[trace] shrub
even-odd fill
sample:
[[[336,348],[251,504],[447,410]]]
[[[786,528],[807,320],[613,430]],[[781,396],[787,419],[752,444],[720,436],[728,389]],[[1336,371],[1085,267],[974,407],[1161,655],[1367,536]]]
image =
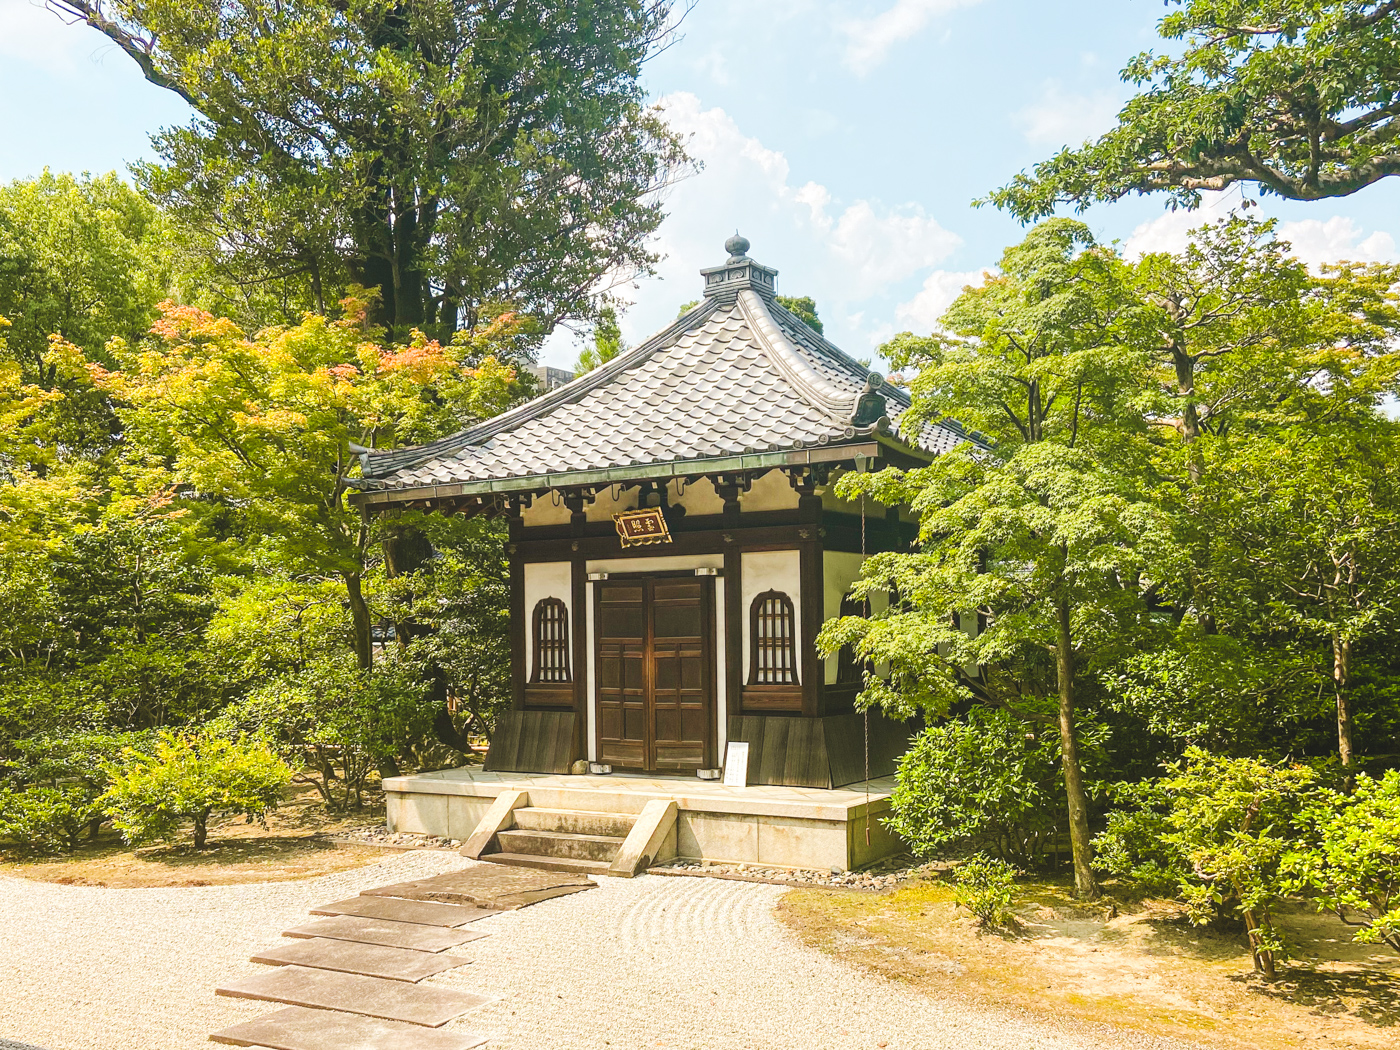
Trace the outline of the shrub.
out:
[[[103,763],[119,754],[122,748],[142,739],[141,734],[109,734],[85,732],[62,736],[47,736],[12,742],[0,785],[0,837],[34,852],[55,853],[76,849],[84,832],[93,840],[106,819],[100,799],[109,784]]]
[[[103,812],[100,800],[83,784],[67,784],[60,786],[37,785],[18,791],[7,789],[0,793],[0,837],[39,853],[59,853],[77,848],[83,831],[91,829],[95,821],[100,822]]]
[[[1317,787],[1317,774],[1309,767],[1284,764],[1274,765],[1252,758],[1227,758],[1189,747],[1182,762],[1150,786],[1125,794],[1139,803],[1139,809],[1110,822],[1111,839],[1105,843],[1105,860],[1128,873],[1140,868],[1149,878],[1174,877],[1192,923],[1205,924],[1225,915],[1242,919],[1257,969],[1272,981],[1277,960],[1286,957],[1286,947],[1272,920],[1273,909],[1284,890],[1283,857],[1295,846],[1290,832],[1295,818]]]
[[[1093,841],[1094,867],[1102,872],[1132,881],[1148,892],[1174,896],[1189,872],[1181,852],[1167,839],[1173,829],[1169,821],[1170,799],[1156,780],[1137,784],[1128,783],[1116,785],[1109,791],[1117,807],[1106,814],[1106,828]]]
[[[291,771],[264,741],[245,738],[233,740],[207,732],[185,737],[163,732],[149,754],[130,748],[124,750],[120,762],[108,765],[111,786],[102,798],[115,826],[131,844],[174,838],[182,821],[192,820],[195,848],[205,846],[209,816],[218,812],[243,813],[258,819],[278,803],[281,789],[291,780]]]
[[[1351,795],[1335,791],[1322,792],[1301,813],[1298,824],[1307,845],[1291,852],[1285,860],[1289,891],[1310,894],[1320,910],[1332,910],[1342,921],[1359,928],[1354,940],[1361,943],[1383,943],[1400,953],[1400,771],[1390,770],[1378,781],[1365,774],[1358,775]]]
[[[977,853],[958,866],[954,873],[955,897],[957,903],[969,909],[983,927],[1008,928],[1016,925],[1016,918],[1012,909],[1016,895],[1014,879],[1019,872],[1005,861]]]
[[[1025,867],[1042,867],[1048,851],[1056,847],[1065,812],[1064,790],[1059,769],[1060,743],[1052,732],[1033,739],[1024,722],[1002,709],[975,708],[965,716],[925,730],[899,763],[889,826],[904,838],[919,856],[930,856],[951,850],[982,847],[1006,861]]]

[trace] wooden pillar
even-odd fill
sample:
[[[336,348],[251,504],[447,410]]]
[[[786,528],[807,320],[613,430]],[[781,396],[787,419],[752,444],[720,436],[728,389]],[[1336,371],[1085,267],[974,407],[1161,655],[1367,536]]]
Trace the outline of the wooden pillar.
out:
[[[565,496],[565,504],[571,512],[571,533],[573,537],[571,562],[572,654],[575,723],[572,758],[586,757],[588,752],[587,733],[589,695],[588,691],[589,683],[588,669],[591,656],[588,648],[587,629],[587,611],[588,591],[586,558],[580,553],[581,547],[580,539],[585,534],[586,526],[585,500],[582,494]]]
[[[825,682],[825,667],[816,650],[816,639],[824,619],[824,585],[823,546],[821,536],[822,500],[815,493],[813,479],[808,475],[796,486],[799,493],[798,528],[801,579],[800,646],[802,673],[802,714],[806,717],[816,717],[822,714]]]
[[[508,541],[506,548],[509,563],[511,670],[512,705],[515,710],[523,710],[525,703],[525,688],[528,671],[526,664],[526,633],[529,625],[525,606],[524,565],[518,545],[523,535],[523,518],[520,502],[514,499],[509,502],[506,513],[508,528]]]
[[[718,641],[725,646],[727,714],[734,718],[742,713],[742,691],[744,679],[743,623],[747,612],[742,605],[742,556],[736,532],[740,522],[739,485],[726,479],[726,483],[716,485],[717,494],[723,499],[724,552],[725,638]]]

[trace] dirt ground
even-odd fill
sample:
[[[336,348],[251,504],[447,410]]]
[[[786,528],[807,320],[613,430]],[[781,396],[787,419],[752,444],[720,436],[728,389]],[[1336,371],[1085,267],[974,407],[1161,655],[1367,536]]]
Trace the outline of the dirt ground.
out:
[[[1392,1048],[1400,1044],[1400,958],[1383,946],[1355,945],[1351,930],[1331,915],[1319,915],[1300,906],[1286,908],[1279,921],[1294,946],[1295,958],[1284,966],[1273,986],[1256,977],[1243,937],[1190,926],[1179,906],[1161,900],[1119,905],[1114,917],[1109,904],[1079,905],[1064,887],[1043,884],[1025,888],[1019,933],[1004,935],[980,931],[967,912],[955,906],[949,885],[925,881],[882,894],[819,890],[792,891],[779,903],[779,916],[808,944],[860,966],[940,996],[1008,1007],[1033,1014],[1073,1017],[1224,1047],[1294,1048],[1301,1046]]]
[[[293,784],[280,808],[269,814],[265,826],[238,816],[210,822],[208,843],[203,850],[193,849],[187,829],[177,843],[152,845],[134,849],[123,844],[117,834],[106,828],[96,843],[61,857],[34,857],[15,852],[0,853],[0,874],[58,883],[129,888],[220,885],[301,879],[343,871],[385,858],[383,848],[342,844],[332,841],[336,834],[353,828],[384,822],[383,801],[344,813],[329,813],[312,787]]]

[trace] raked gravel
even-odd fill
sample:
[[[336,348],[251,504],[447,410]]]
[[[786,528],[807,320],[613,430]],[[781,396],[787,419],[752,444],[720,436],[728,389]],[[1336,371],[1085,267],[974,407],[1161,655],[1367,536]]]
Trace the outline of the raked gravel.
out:
[[[475,960],[471,965],[426,982],[496,996],[500,999],[456,1023],[490,1034],[489,1050],[638,1050],[656,1047],[683,1050],[1126,1050],[1184,1046],[1130,1034],[1020,1017],[928,997],[802,946],[773,915],[783,887],[711,879],[644,876],[635,880],[601,879],[599,888],[486,919],[474,927],[493,935],[454,950]],[[377,885],[459,868],[462,858],[442,852],[401,853],[366,868],[305,881],[221,887],[123,890],[0,879],[0,1036],[56,1050],[153,1050],[205,1047],[208,1032],[275,1007],[213,996],[215,983],[259,970],[247,957],[304,919],[307,908]]]

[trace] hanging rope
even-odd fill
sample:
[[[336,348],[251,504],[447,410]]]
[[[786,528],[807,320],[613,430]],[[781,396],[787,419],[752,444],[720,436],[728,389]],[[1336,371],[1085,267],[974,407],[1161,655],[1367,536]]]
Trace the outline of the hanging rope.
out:
[[[869,709],[868,704],[864,710],[864,740],[865,804],[865,845],[870,847],[870,808]],[[862,570],[867,550],[866,527],[866,497],[862,491],[860,504],[861,522],[861,544]],[[866,613],[869,614],[869,603],[867,598],[866,605]]]

